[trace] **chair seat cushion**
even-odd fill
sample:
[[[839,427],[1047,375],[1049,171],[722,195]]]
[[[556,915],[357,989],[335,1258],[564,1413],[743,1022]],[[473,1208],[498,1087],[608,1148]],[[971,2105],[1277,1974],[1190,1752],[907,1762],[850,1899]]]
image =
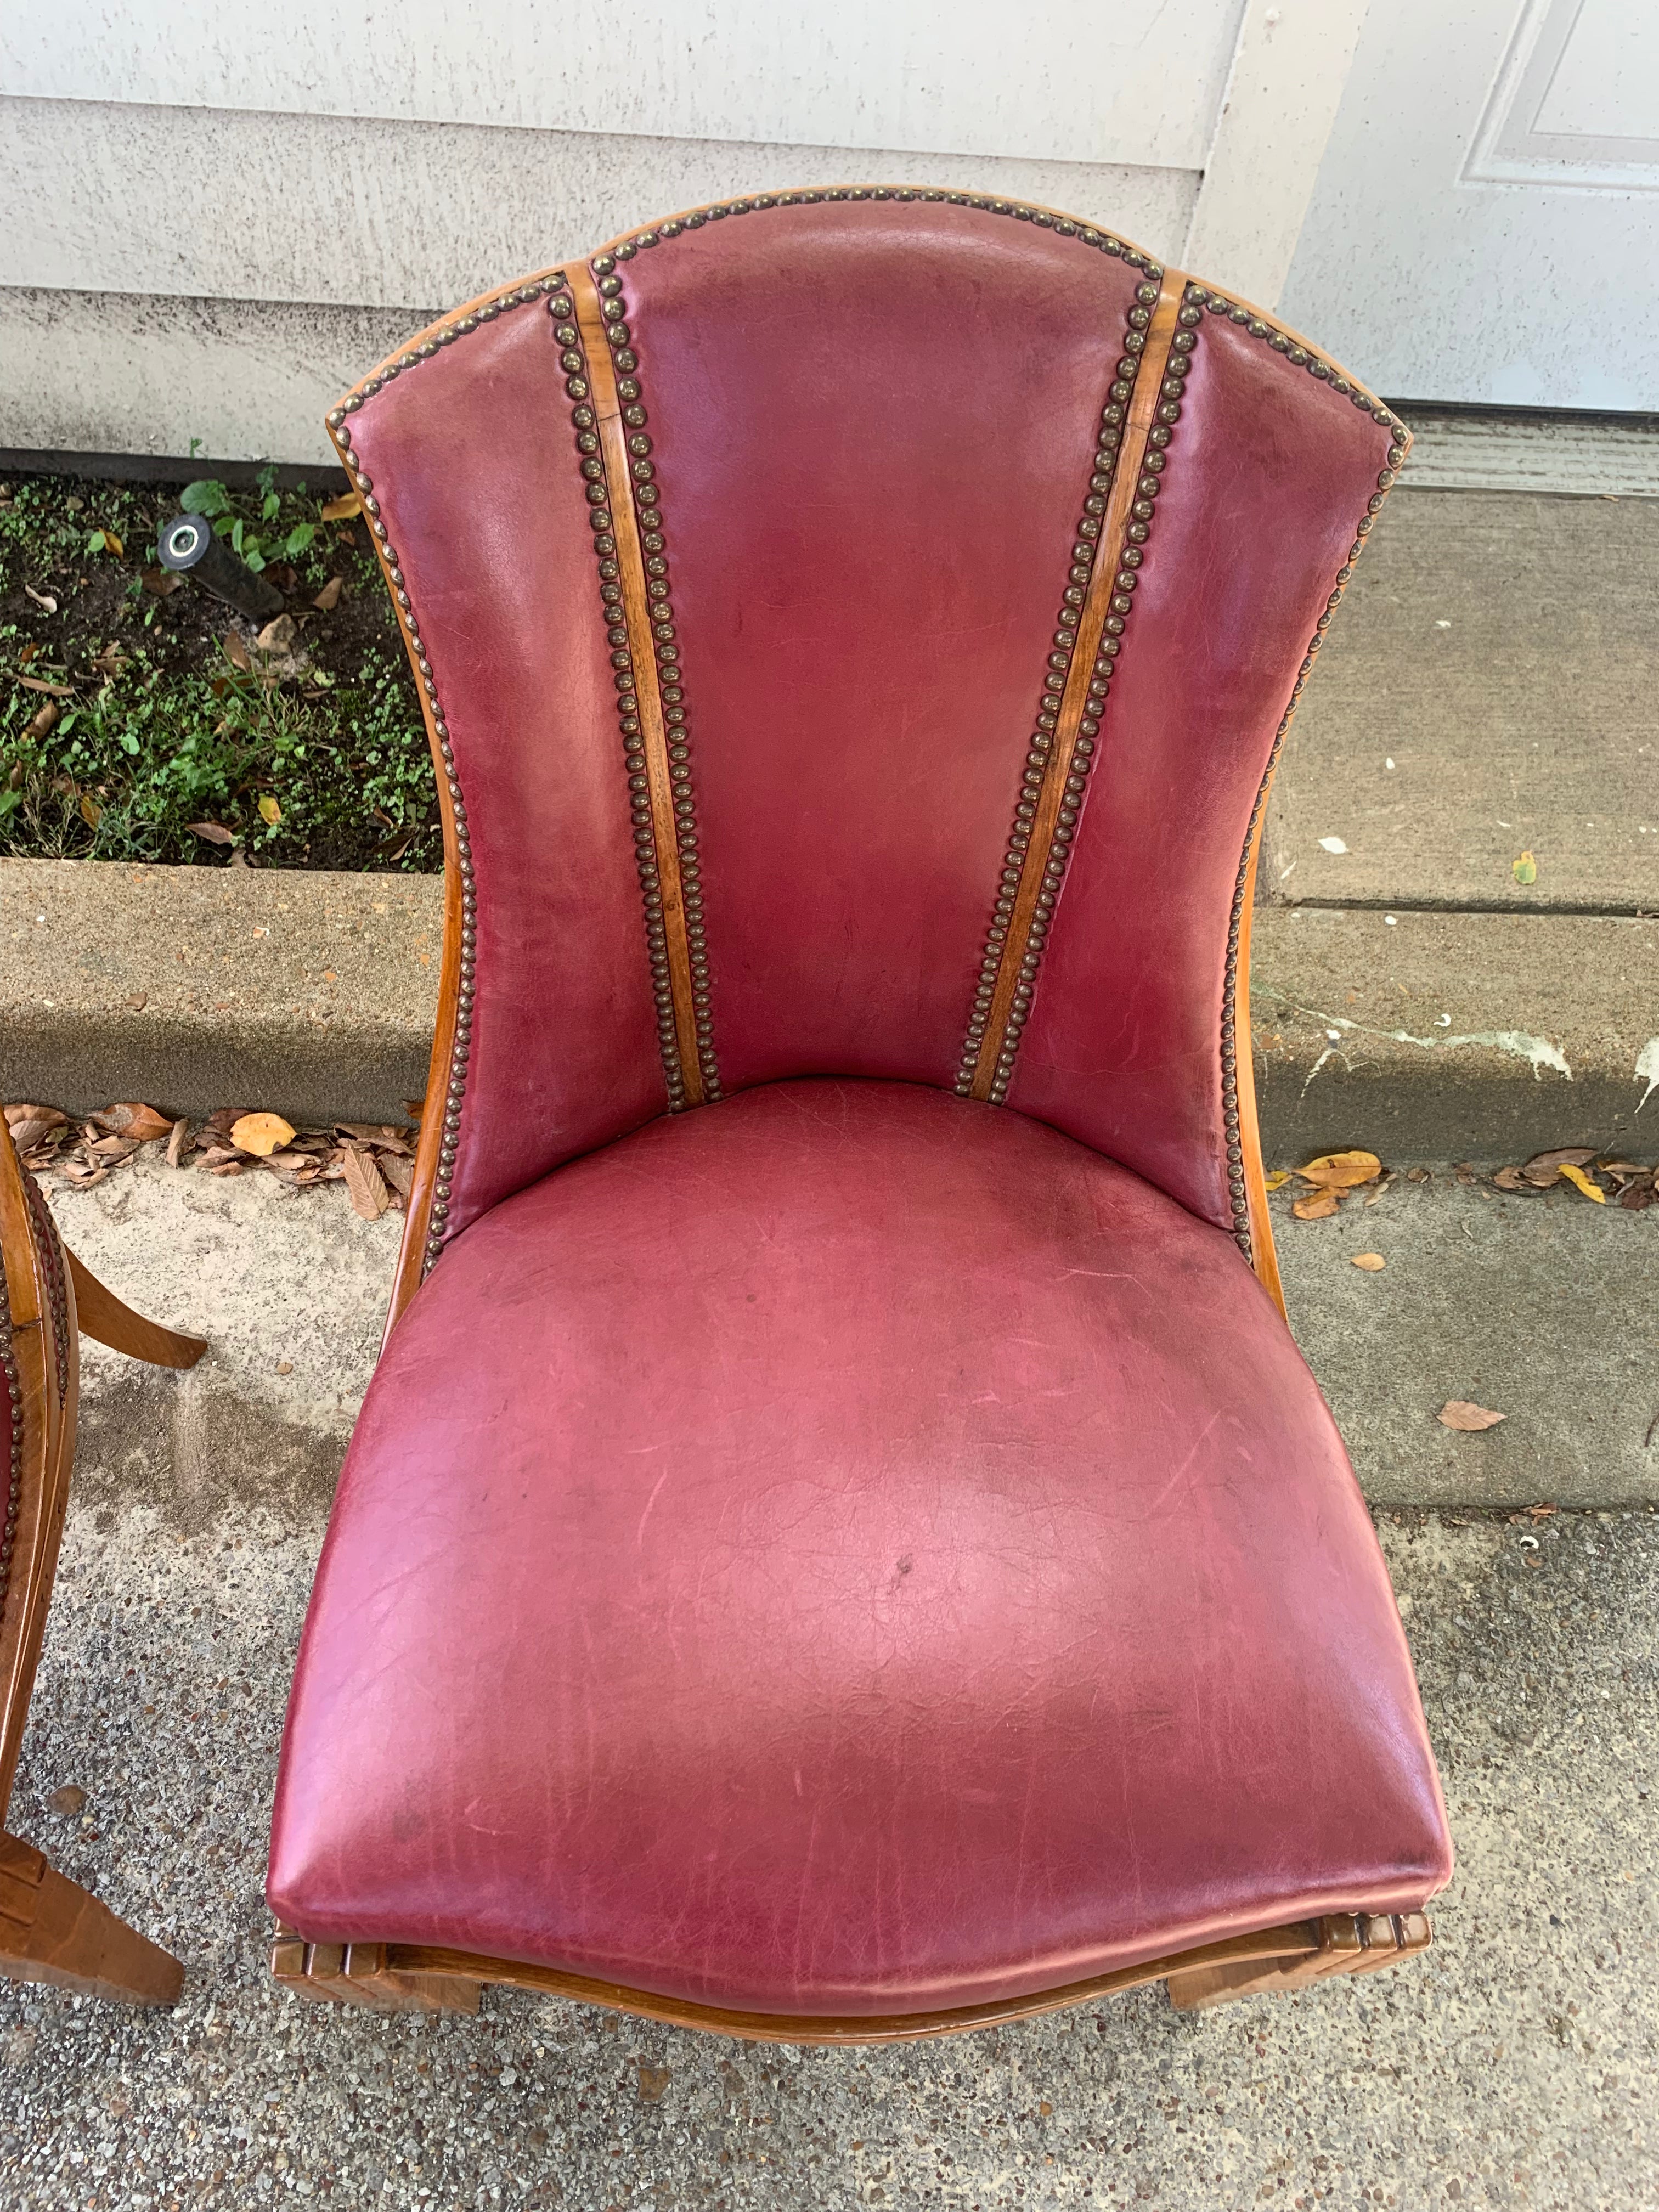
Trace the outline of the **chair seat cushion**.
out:
[[[1449,1877],[1450,1847],[1410,1663],[1376,1537],[1328,1413],[1281,1319],[1229,1237],[1075,1140],[1015,1114],[902,1083],[786,1081],[641,1129],[495,1207],[451,1245],[399,1322],[372,1382],[344,1469],[306,1629],[285,1740],[269,1887],[272,1906],[310,1940],[428,1942],[542,1965],[697,2002],[826,2016],[930,2011],[1029,1995],[1230,1935],[1326,1912],[1415,1909]]]

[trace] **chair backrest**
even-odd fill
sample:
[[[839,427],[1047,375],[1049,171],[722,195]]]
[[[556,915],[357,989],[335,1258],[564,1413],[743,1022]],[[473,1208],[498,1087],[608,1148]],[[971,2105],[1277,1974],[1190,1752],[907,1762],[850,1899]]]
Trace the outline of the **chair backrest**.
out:
[[[1279,737],[1407,438],[1391,413],[1291,333],[1085,223],[985,198],[896,188],[778,194],[691,213],[476,303],[426,332],[333,410],[330,427],[362,490],[422,684],[448,811],[452,934],[430,1116],[416,1273],[470,1218],[556,1164],[659,1114],[774,1079],[823,1073],[927,1082],[1039,1116],[1138,1171],[1248,1245],[1249,1045],[1233,1050],[1255,825]]]

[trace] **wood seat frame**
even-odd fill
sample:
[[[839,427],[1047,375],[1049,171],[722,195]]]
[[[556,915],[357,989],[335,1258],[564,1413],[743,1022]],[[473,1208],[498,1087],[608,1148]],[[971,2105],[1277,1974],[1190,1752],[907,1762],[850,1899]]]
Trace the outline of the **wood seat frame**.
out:
[[[0,1824],[9,1808],[51,1599],[68,1498],[76,1430],[79,1333],[149,1364],[182,1369],[195,1364],[206,1343],[161,1328],[131,1311],[84,1268],[61,1243],[46,1200],[18,1159],[9,1132],[0,1126],[0,1352],[9,1412],[9,1488],[0,1550]],[[183,1966],[51,1865],[40,1850],[0,1828],[0,1974],[15,1980],[52,1984],[82,1994],[139,2004],[171,2004],[180,1995]]]
[[[548,1993],[649,2019],[751,2039],[816,2045],[879,2044],[951,2033],[1030,2017],[1164,1980],[1177,2009],[1201,2008],[1241,1996],[1301,1988],[1333,1975],[1370,1972],[1426,1950],[1432,1937],[1425,1915],[1352,1912],[1262,1929],[1032,1996],[943,2012],[881,2017],[793,2016],[711,2008],[522,1962],[443,1948],[374,1941],[314,1944],[280,1925],[270,1960],[273,1976],[295,1995],[392,2010],[476,2011],[484,1982]],[[1139,376],[1080,634],[1097,641],[1129,520],[1127,501],[1153,422],[1160,379],[1183,301],[1205,299],[1322,365],[1320,372],[1370,397],[1317,347],[1249,302],[1193,288],[1182,270],[1164,269],[1148,334],[1150,374]],[[1254,1088],[1249,1006],[1249,935],[1261,832],[1273,775],[1295,702],[1285,714],[1253,816],[1239,877],[1232,1017],[1247,1256],[1266,1290],[1285,1311],[1268,1212]],[[443,1101],[453,1058],[463,969],[463,867],[443,740],[421,643],[381,529],[375,542],[420,691],[437,776],[445,837],[447,900],[439,1007],[428,1097]],[[586,371],[611,480],[625,484],[630,476],[616,380],[592,274],[614,264],[605,256],[544,274],[572,294],[586,344]],[[385,382],[529,292],[509,284],[481,295],[425,328],[363,380],[327,419],[331,435],[350,481],[367,486],[351,447],[351,414]],[[434,1202],[448,1189],[441,1181],[443,1115],[425,1115],[386,1328],[388,1335],[433,1261]],[[626,498],[617,501],[619,563],[631,627],[647,622],[647,585],[632,511]],[[998,1098],[993,1078],[999,1029],[992,1024],[975,1070],[972,1096]],[[681,1051],[689,1105],[703,1098],[696,1050]],[[992,1008],[1005,1024],[1017,976],[1007,962]],[[1042,795],[1048,818],[1057,814],[1066,763],[1062,760]],[[690,987],[676,992],[676,1024],[690,1038]],[[665,769],[653,787],[653,805],[671,804]],[[1075,222],[1055,210],[1030,210],[1045,222]],[[1085,684],[1093,643],[1074,660]],[[1391,432],[1404,451],[1410,435],[1396,419]],[[1028,906],[1036,890],[1035,874],[1021,893]],[[659,848],[672,856],[672,835]]]

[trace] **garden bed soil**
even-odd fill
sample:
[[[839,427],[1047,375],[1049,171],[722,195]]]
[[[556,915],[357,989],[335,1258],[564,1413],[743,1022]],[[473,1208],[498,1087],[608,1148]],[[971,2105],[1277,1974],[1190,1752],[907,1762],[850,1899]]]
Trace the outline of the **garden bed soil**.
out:
[[[115,482],[62,475],[11,476],[0,488],[0,856],[350,870],[437,871],[443,857],[435,788],[416,696],[394,617],[362,523],[326,489],[280,489],[269,471],[252,488]],[[286,616],[264,626],[246,621],[195,583],[157,566],[156,535],[183,503],[198,512],[283,593]]]

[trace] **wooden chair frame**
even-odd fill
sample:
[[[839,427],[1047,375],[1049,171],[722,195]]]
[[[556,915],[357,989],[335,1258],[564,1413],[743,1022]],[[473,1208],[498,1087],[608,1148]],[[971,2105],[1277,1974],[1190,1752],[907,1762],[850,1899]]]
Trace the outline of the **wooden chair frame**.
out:
[[[206,1350],[204,1341],[162,1328],[132,1312],[90,1274],[62,1243],[45,1199],[17,1158],[9,1132],[0,1127],[0,1355],[9,1413],[9,1487],[0,1553],[0,1823],[9,1806],[49,1607],[67,1503],[76,1437],[80,1331],[149,1364],[186,1369]],[[179,1962],[54,1869],[39,1850],[0,1828],[0,1975],[129,2003],[171,2004],[180,1993],[185,1972]]]
[[[823,2045],[869,2045],[934,2037],[1031,2017],[1164,1980],[1176,2009],[1200,2009],[1243,1996],[1298,1989],[1333,1975],[1370,1972],[1426,1950],[1432,1936],[1425,1914],[1353,1912],[1268,1928],[1031,1996],[948,2011],[884,2017],[792,2016],[708,2007],[514,1960],[427,1946],[374,1941],[313,1944],[279,1924],[270,1960],[273,1977],[296,1995],[390,2010],[476,2012],[484,1982],[550,1994],[641,2017],[755,2040]],[[428,1240],[440,1182],[444,1112],[460,1004],[464,915],[462,859],[441,738],[419,641],[381,531],[375,544],[422,698],[437,779],[446,850],[446,909],[437,1020],[425,1114],[386,1327],[387,1337],[431,1264]],[[1237,953],[1231,963],[1237,1092],[1251,1266],[1283,1315],[1285,1305],[1271,1228],[1254,1085],[1249,996],[1250,922],[1265,809],[1291,706],[1285,714],[1256,803],[1241,868]],[[359,481],[349,436],[349,410],[389,378],[522,295],[511,284],[480,295],[426,328],[368,376],[329,417],[330,433],[349,479]],[[579,260],[580,276],[558,276],[577,297],[597,411],[619,482],[629,477],[613,374],[592,280]],[[1118,477],[1132,484],[1152,424],[1158,377],[1138,379]],[[1166,356],[1188,278],[1169,269],[1153,332]],[[1322,362],[1329,358],[1279,319],[1232,295],[1235,319],[1253,319]],[[636,542],[623,565],[624,590],[644,610],[644,577]],[[1115,544],[1102,550],[1096,566],[1103,590],[1118,559]],[[1128,510],[1117,501],[1107,526],[1120,542]],[[1396,423],[1393,434],[1407,447],[1410,434]]]
[[[527,1990],[674,2026],[694,2027],[746,2040],[824,2046],[858,2046],[926,2039],[1030,2019],[1163,1981],[1176,2010],[1203,2009],[1237,1997],[1299,1989],[1331,1976],[1373,1972],[1427,1949],[1432,1936],[1425,1914],[1329,1916],[1245,1935],[1032,1996],[928,2014],[840,2017],[775,2014],[707,2007],[534,1966],[434,1947],[384,1943],[312,1944],[279,1924],[270,1960],[277,1984],[304,1998],[342,2002],[383,2012],[477,2012],[483,1982]]]

